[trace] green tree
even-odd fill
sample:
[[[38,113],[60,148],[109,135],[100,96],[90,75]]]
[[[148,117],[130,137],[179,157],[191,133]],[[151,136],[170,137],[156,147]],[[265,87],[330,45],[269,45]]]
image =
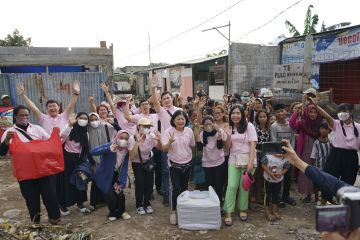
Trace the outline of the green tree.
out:
[[[31,38],[26,38],[26,39],[20,34],[18,29],[15,29],[12,35],[8,34],[7,37],[2,40],[0,38],[0,46],[4,47],[7,46],[22,46],[29,47],[31,44]]]
[[[208,54],[207,53],[206,57],[213,57],[225,54],[227,53],[227,50],[224,49],[220,51],[221,52]]]
[[[309,5],[305,16],[304,27],[304,31],[302,35],[307,35],[316,33],[316,27],[319,21],[319,16],[316,14],[313,15],[312,12],[313,5]],[[291,34],[293,34],[293,37],[299,36],[301,35],[297,28],[289,21],[287,20],[286,19],[285,24]]]

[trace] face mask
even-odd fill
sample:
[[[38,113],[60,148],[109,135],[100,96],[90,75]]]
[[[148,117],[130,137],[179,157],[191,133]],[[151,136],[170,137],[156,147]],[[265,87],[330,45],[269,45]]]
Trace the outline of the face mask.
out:
[[[83,127],[87,126],[88,122],[88,120],[79,119],[78,121],[77,121],[79,126]]]
[[[119,139],[118,138],[117,143],[120,147],[126,147],[128,142],[127,140]]]
[[[90,122],[90,126],[94,128],[98,128],[100,124],[100,121],[96,120],[98,121],[94,121]]]
[[[28,124],[28,118],[18,118],[20,119],[16,119],[16,123],[20,125],[25,126]]]
[[[145,134],[145,135],[149,133],[150,133],[150,128],[143,128],[141,132],[143,133],[141,134]]]
[[[342,112],[338,113],[338,116],[339,120],[344,121],[348,119],[349,119],[350,115],[350,113],[346,112]]]

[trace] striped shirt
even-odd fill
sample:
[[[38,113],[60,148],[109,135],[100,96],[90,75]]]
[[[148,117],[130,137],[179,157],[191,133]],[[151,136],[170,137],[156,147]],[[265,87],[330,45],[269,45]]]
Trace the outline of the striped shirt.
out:
[[[330,153],[331,148],[331,144],[329,140],[325,142],[321,142],[319,139],[315,140],[311,154],[311,158],[316,160],[316,167],[317,167],[322,170],[326,161],[326,160]]]

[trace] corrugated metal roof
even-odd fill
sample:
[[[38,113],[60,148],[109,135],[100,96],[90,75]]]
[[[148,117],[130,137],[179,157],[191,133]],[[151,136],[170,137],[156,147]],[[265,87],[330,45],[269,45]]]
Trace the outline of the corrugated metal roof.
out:
[[[14,105],[25,104],[20,97],[16,95],[16,84],[20,82],[24,83],[26,94],[37,106],[42,112],[46,113],[46,101],[50,100],[58,100],[62,105],[64,110],[72,97],[72,85],[75,79],[80,81],[80,96],[75,107],[74,112],[84,111],[89,113],[89,96],[93,95],[97,104],[104,100],[104,97],[99,85],[102,81],[106,82],[107,78],[105,73],[52,73],[46,74],[24,73],[22,74],[0,74],[1,93],[5,94],[10,92],[11,96],[16,96]],[[31,120],[33,123],[37,123],[32,115]]]

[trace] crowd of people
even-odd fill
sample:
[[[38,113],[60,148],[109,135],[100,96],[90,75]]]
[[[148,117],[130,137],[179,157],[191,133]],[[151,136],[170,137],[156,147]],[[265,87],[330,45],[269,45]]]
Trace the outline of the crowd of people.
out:
[[[304,197],[300,200],[309,204],[313,199],[319,205],[334,203],[333,194],[322,189],[301,171],[294,170],[285,154],[269,154],[262,151],[263,143],[287,140],[296,149],[296,153],[307,165],[313,165],[350,185],[354,185],[359,168],[358,155],[360,144],[360,125],[352,119],[353,107],[345,102],[339,105],[336,120],[317,104],[317,91],[311,88],[305,91],[301,102],[295,102],[288,107],[274,99],[258,96],[245,92],[241,95],[224,95],[223,102],[216,102],[208,97],[201,85],[197,91],[195,97],[182,98],[165,91],[158,95],[157,88],[158,78],[154,74],[151,83],[151,96],[136,103],[130,94],[115,103],[107,85],[102,82],[100,86],[107,100],[96,106],[93,97],[89,96],[90,113],[82,112],[72,114],[81,90],[78,80],[73,83],[73,94],[65,110],[60,114],[60,104],[53,99],[46,102],[47,113],[42,113],[27,95],[23,84],[17,84],[17,93],[25,104],[14,107],[14,124],[6,129],[1,138],[0,155],[7,154],[15,133],[24,142],[40,139],[48,139],[55,128],[59,127],[64,159],[64,171],[50,176],[19,181],[21,192],[26,202],[32,223],[40,223],[40,195],[47,210],[50,224],[59,224],[61,217],[70,214],[69,207],[76,204],[81,213],[91,213],[106,203],[109,209],[108,220],[113,221],[119,218],[131,219],[126,210],[124,190],[130,183],[128,168],[130,162],[134,176],[136,211],[138,215],[151,214],[157,210],[152,208],[153,188],[161,196],[164,207],[171,207],[170,224],[177,224],[177,197],[188,188],[189,181],[194,183],[196,189],[207,190],[209,186],[213,187],[220,201],[225,225],[233,225],[233,215],[238,209],[241,222],[247,220],[249,207],[259,204],[265,206],[265,218],[269,221],[281,220],[279,209],[287,205],[294,206],[298,203],[290,194],[293,179],[297,180],[298,190]],[[35,116],[40,126],[28,122],[30,113]],[[88,197],[87,183],[91,178],[90,201],[86,204]],[[82,180],[86,184],[80,184],[75,178]]]

